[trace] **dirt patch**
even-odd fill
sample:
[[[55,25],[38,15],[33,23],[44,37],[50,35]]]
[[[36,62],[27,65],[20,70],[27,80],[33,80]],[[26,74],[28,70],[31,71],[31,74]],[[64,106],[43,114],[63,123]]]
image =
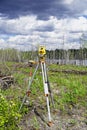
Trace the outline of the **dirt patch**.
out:
[[[63,112],[59,110],[52,110],[51,114],[52,116],[53,125],[50,128],[47,123],[48,123],[47,118],[48,118],[46,112],[44,115],[44,110],[45,108],[42,109],[40,106],[36,106],[36,108],[34,105],[34,107],[29,113],[25,115],[21,121],[20,126],[22,129],[23,130],[87,130],[87,110],[84,108],[73,107],[72,109],[67,109],[66,112]]]

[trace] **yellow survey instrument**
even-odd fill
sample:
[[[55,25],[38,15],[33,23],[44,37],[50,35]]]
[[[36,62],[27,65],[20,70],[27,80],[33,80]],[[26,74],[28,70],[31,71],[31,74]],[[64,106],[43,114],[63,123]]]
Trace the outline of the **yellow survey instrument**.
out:
[[[38,52],[38,53],[40,57],[44,57],[46,54],[46,50],[45,46],[40,46]]]

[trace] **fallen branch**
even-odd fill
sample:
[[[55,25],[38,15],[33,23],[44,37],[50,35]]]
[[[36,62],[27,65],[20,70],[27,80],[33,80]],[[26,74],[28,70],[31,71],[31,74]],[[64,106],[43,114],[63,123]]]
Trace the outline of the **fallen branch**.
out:
[[[14,79],[13,76],[3,76],[1,77],[0,78],[0,83],[1,89],[7,89],[10,85],[14,83]]]

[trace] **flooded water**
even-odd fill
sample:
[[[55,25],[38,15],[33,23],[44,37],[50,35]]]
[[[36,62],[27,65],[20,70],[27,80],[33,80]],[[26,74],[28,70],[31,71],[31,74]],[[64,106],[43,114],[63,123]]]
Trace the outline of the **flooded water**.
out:
[[[60,59],[56,60],[58,59],[51,59],[53,60],[47,59],[48,64],[49,63],[62,64],[66,64],[79,65],[87,66],[87,60],[82,60],[76,59],[78,60],[67,60],[63,59],[65,60]]]

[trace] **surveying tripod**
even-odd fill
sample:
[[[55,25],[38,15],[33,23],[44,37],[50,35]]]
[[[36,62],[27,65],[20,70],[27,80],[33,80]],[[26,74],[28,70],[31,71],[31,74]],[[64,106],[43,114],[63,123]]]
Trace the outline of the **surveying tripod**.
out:
[[[38,53],[39,59],[39,61],[37,65],[33,74],[33,76],[31,71],[30,73],[30,78],[28,87],[26,95],[25,95],[22,103],[19,110],[21,110],[21,109],[23,105],[26,100],[27,96],[29,96],[31,92],[30,89],[32,83],[37,71],[39,67],[39,65],[41,65],[42,75],[43,82],[44,90],[45,95],[47,104],[48,116],[48,121],[49,119],[48,125],[51,126],[52,124],[51,114],[50,110],[50,106],[49,103],[50,105],[49,99],[49,95],[51,97],[52,105],[54,105],[53,98],[50,87],[48,78],[47,73],[46,65],[45,60],[46,51],[44,46],[40,46],[39,49]],[[30,66],[32,69],[32,63],[33,65],[32,61]]]

